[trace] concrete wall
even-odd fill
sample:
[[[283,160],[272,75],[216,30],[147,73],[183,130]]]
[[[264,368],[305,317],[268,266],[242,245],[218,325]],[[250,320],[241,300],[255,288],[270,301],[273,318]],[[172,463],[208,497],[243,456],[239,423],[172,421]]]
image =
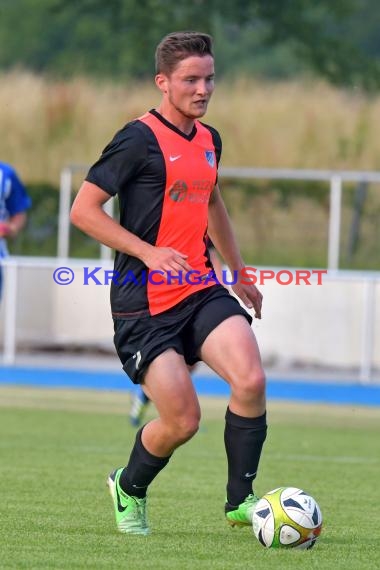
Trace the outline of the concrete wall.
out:
[[[307,364],[351,368],[360,368],[364,351],[369,349],[364,342],[365,330],[369,330],[365,315],[370,316],[374,329],[374,341],[372,353],[372,366],[380,369],[380,274],[347,273],[339,272],[333,275],[323,276],[323,285],[317,285],[316,279],[309,285],[281,285],[272,280],[259,287],[264,296],[262,321],[254,320],[253,327],[258,340],[264,360],[277,364]],[[112,269],[111,264],[97,260],[67,260],[61,263],[58,259],[43,260],[36,258],[12,258],[18,263],[16,301],[16,331],[17,345],[38,347],[59,345],[82,346],[99,346],[111,349],[113,331],[109,305],[109,286],[97,285],[90,280],[86,286],[83,281],[83,267],[103,266],[98,275],[102,283],[105,269]],[[53,278],[54,269],[64,264],[74,270],[74,282],[68,285],[58,285]],[[6,280],[0,315],[0,342],[4,341],[4,320],[6,307],[11,293],[6,267]],[[369,281],[375,284],[373,288],[374,300],[370,295]]]
[[[281,286],[277,284],[268,284],[261,288],[264,295],[263,320],[252,325],[257,335],[264,358],[292,363],[308,363],[325,366],[342,367],[359,367],[362,359],[365,325],[366,284],[362,281],[325,279],[322,286]],[[372,361],[374,367],[380,368],[380,281],[376,287],[376,308],[373,306],[374,343]]]
[[[41,261],[37,257],[33,260],[26,258],[12,258],[20,264],[17,269],[16,314],[16,333],[17,345],[37,347],[59,345],[103,345],[112,347],[112,320],[109,307],[109,290],[108,286],[83,285],[83,266],[89,266],[93,268],[100,263],[93,260],[68,260],[59,262],[54,259]],[[15,293],[7,276],[7,267],[5,267],[5,287],[0,314],[0,338],[3,342],[8,297]],[[74,272],[74,281],[67,285],[60,285],[55,282],[53,276],[55,269],[62,266],[70,267]],[[113,268],[108,264],[107,269]]]

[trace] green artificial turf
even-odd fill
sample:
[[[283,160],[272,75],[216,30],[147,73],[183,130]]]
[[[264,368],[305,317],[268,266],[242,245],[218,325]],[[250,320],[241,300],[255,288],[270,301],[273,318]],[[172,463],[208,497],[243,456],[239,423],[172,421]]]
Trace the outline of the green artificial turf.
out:
[[[296,486],[308,491],[319,502],[324,518],[324,529],[314,549],[307,551],[263,549],[249,528],[232,529],[227,526],[223,514],[226,466],[223,438],[225,400],[202,399],[204,414],[200,431],[193,440],[177,451],[166,468],[152,484],[149,497],[149,516],[152,532],[149,537],[120,535],[116,530],[111,501],[104,483],[111,469],[126,463],[135,430],[128,425],[126,396],[89,392],[6,389],[0,389],[0,495],[1,529],[0,569],[9,569],[170,569],[182,570],[276,569],[374,569],[380,567],[378,498],[380,455],[378,410],[301,405],[270,404],[268,413],[270,426],[255,490],[260,494],[279,486]]]

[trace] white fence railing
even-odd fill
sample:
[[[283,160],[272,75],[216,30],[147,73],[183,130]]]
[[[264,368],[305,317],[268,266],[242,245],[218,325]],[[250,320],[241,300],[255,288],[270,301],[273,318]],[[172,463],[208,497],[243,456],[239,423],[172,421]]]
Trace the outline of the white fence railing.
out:
[[[336,271],[339,267],[342,190],[343,182],[363,182],[367,183],[374,182],[380,183],[380,172],[372,171],[349,171],[290,169],[277,169],[238,167],[240,168],[223,167],[219,169],[219,178],[226,177],[240,179],[255,179],[325,181],[329,183],[330,189],[330,201],[327,260],[327,269]],[[70,230],[69,213],[73,188],[73,175],[78,172],[83,173],[90,168],[86,165],[70,165],[62,169],[60,183],[60,198],[57,257],[69,257]],[[110,259],[111,253],[107,247],[101,245],[101,259]],[[113,206],[113,200],[109,200],[104,207],[112,216]]]

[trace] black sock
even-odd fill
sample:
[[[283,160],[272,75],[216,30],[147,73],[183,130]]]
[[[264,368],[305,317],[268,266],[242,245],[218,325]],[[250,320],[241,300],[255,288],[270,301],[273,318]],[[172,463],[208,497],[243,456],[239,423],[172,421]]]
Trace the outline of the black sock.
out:
[[[159,472],[165,467],[171,457],[156,457],[146,450],[142,443],[141,437],[142,427],[137,433],[135,443],[130,456],[129,462],[120,475],[119,484],[122,490],[129,495],[135,496],[141,498],[145,497],[147,492],[147,488]]]
[[[238,506],[252,491],[252,482],[256,476],[262,449],[266,436],[267,429],[266,420],[266,412],[261,416],[254,418],[246,418],[233,413],[228,407],[225,418],[226,419],[224,438],[228,464],[227,504],[227,511],[229,506],[234,507]]]

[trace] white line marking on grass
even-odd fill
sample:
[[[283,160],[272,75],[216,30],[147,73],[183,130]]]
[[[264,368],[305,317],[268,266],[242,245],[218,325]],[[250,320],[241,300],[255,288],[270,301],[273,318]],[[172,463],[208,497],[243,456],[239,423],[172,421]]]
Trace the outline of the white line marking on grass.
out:
[[[380,463],[380,459],[374,457],[358,456],[324,456],[320,455],[300,454],[270,454],[264,454],[268,459],[283,460],[308,461],[338,463],[376,464]]]

